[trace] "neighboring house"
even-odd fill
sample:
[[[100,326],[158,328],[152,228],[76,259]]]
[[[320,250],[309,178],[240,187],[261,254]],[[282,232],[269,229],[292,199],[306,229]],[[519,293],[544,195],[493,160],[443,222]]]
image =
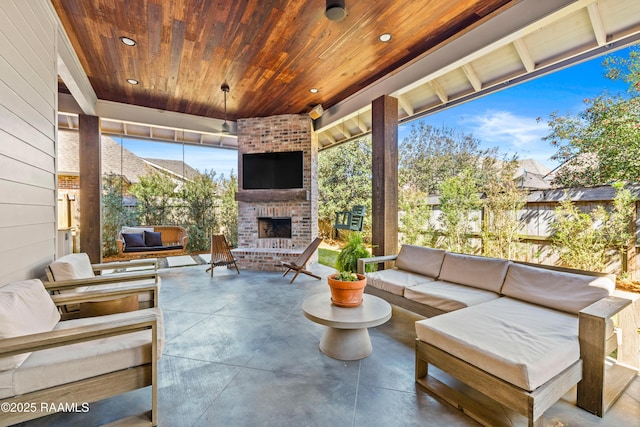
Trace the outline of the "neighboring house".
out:
[[[149,166],[155,170],[170,176],[176,184],[176,191],[182,188],[182,183],[191,180],[200,173],[198,170],[179,160],[156,159],[148,158],[144,158],[143,160]]]
[[[168,175],[178,184],[194,177],[199,171],[180,161],[156,159],[144,159],[139,157],[108,136],[101,135],[101,160],[102,176],[112,174],[123,177],[125,191],[131,185],[138,183],[142,176],[159,171]],[[79,133],[76,131],[60,129],[58,133],[58,228],[71,228],[78,230],[80,226],[79,217],[80,178],[79,171]],[[133,197],[125,194],[124,201],[125,206],[137,206],[137,200]]]
[[[73,228],[79,231],[79,207],[80,187],[79,164],[79,132],[60,129],[58,133],[58,162],[57,166],[58,182],[58,228]],[[113,174],[124,177],[126,187],[139,181],[141,176],[153,172],[154,169],[141,159],[108,136],[101,135],[101,159],[102,175]],[[135,199],[125,198],[125,205],[135,205]]]
[[[533,159],[525,159],[518,161],[519,166],[515,173],[513,178],[517,183],[519,188],[530,190],[539,190],[552,188],[552,181],[550,176],[551,170],[539,162]]]
[[[108,136],[101,135],[102,175],[110,174],[122,175],[129,185],[139,182],[141,176],[151,173],[154,169],[142,159],[125,148]],[[60,129],[59,133],[58,154],[58,163],[57,170],[58,174],[59,190],[74,189],[79,189],[79,133],[75,131],[68,131]]]

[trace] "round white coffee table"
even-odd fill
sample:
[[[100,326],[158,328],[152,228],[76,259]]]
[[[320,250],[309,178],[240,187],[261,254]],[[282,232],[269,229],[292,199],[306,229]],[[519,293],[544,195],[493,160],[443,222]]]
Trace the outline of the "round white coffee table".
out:
[[[304,315],[313,322],[327,326],[319,345],[320,350],[326,355],[339,360],[357,360],[367,357],[372,351],[372,345],[367,328],[381,325],[390,319],[392,314],[391,305],[382,299],[372,295],[364,294],[362,303],[359,307],[347,308],[334,306],[331,302],[330,293],[324,293],[311,296],[303,301],[302,308]]]

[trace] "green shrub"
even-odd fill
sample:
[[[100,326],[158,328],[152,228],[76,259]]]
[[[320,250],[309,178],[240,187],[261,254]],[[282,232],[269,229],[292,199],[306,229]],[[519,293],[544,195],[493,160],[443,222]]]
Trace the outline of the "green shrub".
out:
[[[350,272],[355,273],[357,270],[357,260],[360,258],[366,258],[371,256],[363,241],[362,233],[357,232],[351,232],[348,237],[348,243],[341,251],[336,260],[336,269],[341,272]],[[372,265],[367,265],[367,271],[373,271],[376,267]]]

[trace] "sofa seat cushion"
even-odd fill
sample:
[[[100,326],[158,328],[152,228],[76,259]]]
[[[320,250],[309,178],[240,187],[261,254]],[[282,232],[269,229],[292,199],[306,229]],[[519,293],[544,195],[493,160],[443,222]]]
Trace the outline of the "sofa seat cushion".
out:
[[[507,260],[470,255],[451,253],[446,253],[438,279],[444,281],[470,286],[494,292],[499,293],[504,281],[510,261]]]
[[[12,377],[0,376],[0,398],[31,392],[80,380],[86,378],[133,367],[150,362],[148,354],[151,343],[151,331],[142,331],[133,333],[74,344],[31,353],[22,365],[14,371]],[[153,312],[158,320],[158,358],[161,354],[164,340],[162,313],[158,307],[138,311],[109,315],[109,319],[133,318]],[[104,322],[107,316],[60,321],[54,330],[73,328],[79,326]],[[10,384],[5,383],[11,378]]]
[[[395,261],[395,267],[402,270],[415,273],[434,278],[438,277],[445,254],[444,250],[418,246],[408,245],[403,245]]]
[[[397,295],[403,296],[406,288],[433,281],[435,279],[418,274],[394,268],[392,269],[383,270],[366,274],[367,278],[367,286],[371,286],[391,293]]]
[[[609,277],[599,277],[553,270],[513,263],[509,268],[502,291],[504,295],[574,314],[578,314],[580,310],[597,301],[610,295],[615,288],[615,283]]]
[[[52,330],[60,320],[60,313],[39,278],[17,282],[12,282],[0,287],[0,339],[18,337]],[[18,368],[30,355],[26,353],[0,358],[0,371]]]
[[[123,252],[148,252],[159,251],[174,250],[183,249],[183,245],[168,245],[166,246],[152,246],[136,247],[132,247],[126,246]]]
[[[496,293],[482,289],[441,281],[433,281],[406,288],[404,292],[404,297],[410,300],[418,302],[447,312],[456,310],[492,300],[501,297]]]
[[[440,349],[520,388],[531,392],[579,360],[580,356],[578,337],[578,318],[574,315],[531,304],[507,297],[502,297],[488,302],[416,322],[416,332],[419,339]]]

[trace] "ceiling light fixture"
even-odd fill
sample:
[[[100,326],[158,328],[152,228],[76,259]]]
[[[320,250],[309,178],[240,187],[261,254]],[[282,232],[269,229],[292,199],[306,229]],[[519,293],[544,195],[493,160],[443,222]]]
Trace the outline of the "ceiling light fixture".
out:
[[[134,46],[138,43],[136,41],[130,38],[125,36],[118,37],[122,43],[128,46]]]
[[[319,89],[315,88],[312,88],[308,90],[312,93],[315,94],[319,92]]]
[[[221,90],[223,91],[224,97],[224,123],[223,123],[221,132],[225,134],[229,134],[230,132],[230,127],[226,120],[227,116],[227,93],[228,93],[230,89],[229,85],[225,81],[221,86]]]
[[[126,80],[129,84],[133,85],[137,85],[140,83],[135,79],[130,78]]]
[[[325,14],[328,19],[332,21],[341,21],[346,17],[346,13],[345,0],[326,0],[326,5]]]
[[[382,42],[387,42],[391,40],[392,36],[390,33],[384,33],[379,36],[379,40]]]

